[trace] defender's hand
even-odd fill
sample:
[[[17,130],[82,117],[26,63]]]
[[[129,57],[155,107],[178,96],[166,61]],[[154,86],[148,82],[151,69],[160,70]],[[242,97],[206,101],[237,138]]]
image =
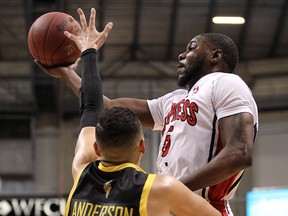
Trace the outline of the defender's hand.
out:
[[[107,24],[102,32],[98,32],[95,26],[96,12],[95,8],[91,8],[91,12],[89,21],[89,25],[87,27],[87,22],[83,10],[79,8],[77,11],[79,15],[80,19],[81,27],[80,31],[75,34],[72,34],[67,31],[63,32],[67,37],[75,42],[82,53],[85,49],[94,48],[98,50],[102,47],[106,40],[113,26],[113,25],[112,21]],[[76,25],[76,20],[70,16],[68,18],[70,22],[71,22],[73,26]]]

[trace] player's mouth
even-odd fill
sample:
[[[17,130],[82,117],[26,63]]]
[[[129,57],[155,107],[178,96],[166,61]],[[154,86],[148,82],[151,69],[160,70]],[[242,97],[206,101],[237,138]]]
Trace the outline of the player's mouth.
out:
[[[180,76],[182,75],[185,70],[185,64],[184,64],[180,62],[178,64],[177,75]]]

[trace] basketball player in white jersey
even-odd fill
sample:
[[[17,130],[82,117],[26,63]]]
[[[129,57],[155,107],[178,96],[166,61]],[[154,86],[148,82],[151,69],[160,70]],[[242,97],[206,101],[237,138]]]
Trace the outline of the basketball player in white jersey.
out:
[[[177,70],[179,89],[153,100],[126,98],[110,99],[104,96],[104,102],[105,108],[109,109],[115,106],[125,106],[136,112],[143,126],[162,131],[162,137],[159,149],[157,164],[158,172],[171,175],[186,184],[191,190],[196,192],[206,199],[224,215],[233,215],[230,209],[229,200],[235,192],[243,174],[244,169],[252,165],[253,144],[257,135],[258,125],[258,118],[257,107],[250,90],[243,80],[233,72],[238,63],[238,50],[232,39],[222,34],[204,33],[196,36],[189,42],[185,50],[178,58],[179,62]],[[47,69],[38,64],[41,69],[51,76],[63,79],[78,96],[81,79],[75,72],[78,62],[68,67],[62,67]]]
[[[95,27],[96,10],[92,8],[88,26],[83,11],[78,9],[81,22],[81,29],[76,36],[65,31],[65,35],[76,43],[81,51],[82,69],[81,95],[79,100],[81,117],[79,134],[72,166],[72,173],[74,180],[74,184],[68,198],[65,212],[65,216],[84,215],[89,216],[114,215],[120,216],[124,215],[137,216],[168,216],[172,213],[178,216],[218,216],[222,214],[203,198],[193,192],[178,180],[167,175],[148,174],[138,166],[145,151],[145,142],[141,123],[136,114],[126,107],[117,107],[104,111],[101,80],[97,65],[97,52],[106,40],[112,27],[112,23],[108,23],[102,32],[98,32]],[[74,19],[70,17],[71,22],[75,24]]]

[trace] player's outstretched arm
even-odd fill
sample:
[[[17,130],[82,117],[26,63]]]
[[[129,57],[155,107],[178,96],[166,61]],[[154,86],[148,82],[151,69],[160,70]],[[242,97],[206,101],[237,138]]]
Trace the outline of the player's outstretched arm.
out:
[[[149,200],[147,206],[148,211],[148,215],[154,215],[160,211],[162,215],[169,213],[179,216],[197,216],[221,216],[221,213],[216,209],[206,200],[200,196],[196,194],[187,188],[184,184],[177,180],[169,176],[165,175],[157,175],[151,189],[149,196]]]
[[[101,48],[107,38],[109,33],[112,28],[112,23],[108,24],[107,25],[103,32],[98,32],[95,27],[96,10],[92,7],[90,16],[89,25],[87,25],[86,19],[82,10],[80,9],[77,10],[79,14],[81,22],[81,28],[78,33],[74,35],[68,32],[64,32],[65,35],[76,43],[81,52],[82,66],[82,77],[80,91],[80,115],[81,113],[80,131],[75,150],[75,155],[72,164],[72,170],[73,178],[75,179],[81,169],[85,167],[89,163],[97,159],[97,156],[94,149],[95,137],[95,127],[104,109],[103,100],[101,79],[97,67],[97,50]],[[74,19],[70,17],[72,24]]]
[[[89,43],[96,49],[100,49],[105,41],[112,27],[112,23],[108,23],[105,28],[102,32],[98,32],[94,27],[87,27],[86,19],[82,10],[78,9],[80,20],[81,25],[85,27],[80,30],[77,35],[73,35],[69,32],[65,32],[66,36],[75,41],[80,50],[84,50],[86,45],[82,43]],[[109,109],[115,106],[124,106],[129,108],[135,112],[139,118],[141,122],[144,127],[153,128],[154,124],[150,111],[147,104],[147,101],[142,99],[126,98],[120,98],[112,100],[105,96],[103,96],[104,104],[105,109]],[[46,68],[42,65],[37,62],[35,63],[47,74],[53,77],[57,78],[61,78],[71,89],[79,98],[80,93],[81,79],[75,71],[76,71],[79,62],[67,67]],[[77,22],[71,17],[69,17],[69,21],[73,23]],[[92,17],[89,18],[93,23],[93,19],[94,14],[91,13]],[[95,14],[96,17],[96,11]]]
[[[127,107],[134,111],[137,115],[141,122],[143,127],[149,128],[153,128],[154,122],[152,117],[146,100],[145,99],[129,98],[123,98],[111,99],[103,95],[104,105],[105,109],[110,109],[115,106],[122,106]],[[74,93],[78,98],[80,95],[81,77],[75,72],[79,64],[80,59],[72,65],[65,67],[61,67],[47,68],[36,61],[35,62],[43,72],[47,74],[52,77],[62,79],[66,84]]]

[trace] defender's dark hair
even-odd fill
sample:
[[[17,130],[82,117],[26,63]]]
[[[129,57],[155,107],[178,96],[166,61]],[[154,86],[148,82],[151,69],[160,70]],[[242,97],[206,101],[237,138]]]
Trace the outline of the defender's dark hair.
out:
[[[98,144],[102,149],[111,148],[124,148],[129,147],[135,143],[139,139],[142,132],[142,127],[140,121],[135,113],[131,110],[127,108],[123,107],[113,107],[113,108],[104,112],[101,116],[99,121],[96,126],[96,139]]]
[[[226,62],[228,66],[230,71],[233,72],[237,65],[239,60],[239,54],[238,49],[234,41],[229,37],[225,35],[218,33],[202,33],[199,35],[205,38],[205,39],[218,49],[221,49],[223,53],[223,58],[225,62]]]

